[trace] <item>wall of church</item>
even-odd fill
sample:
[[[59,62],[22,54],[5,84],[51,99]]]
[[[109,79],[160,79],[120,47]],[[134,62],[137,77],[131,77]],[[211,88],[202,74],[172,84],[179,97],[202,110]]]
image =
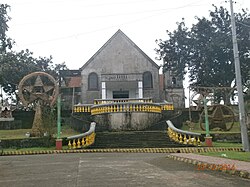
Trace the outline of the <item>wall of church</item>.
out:
[[[94,99],[101,99],[101,78],[102,74],[138,74],[142,75],[144,72],[149,71],[152,73],[153,81],[153,88],[148,90],[144,90],[144,97],[152,97],[154,101],[159,101],[159,71],[157,66],[156,66],[147,58],[136,47],[132,45],[130,41],[120,34],[118,34],[107,43],[88,61],[86,65],[82,70],[81,74],[82,78],[82,103],[92,103]],[[93,72],[97,73],[98,77],[98,91],[92,91],[88,90],[88,75]]]

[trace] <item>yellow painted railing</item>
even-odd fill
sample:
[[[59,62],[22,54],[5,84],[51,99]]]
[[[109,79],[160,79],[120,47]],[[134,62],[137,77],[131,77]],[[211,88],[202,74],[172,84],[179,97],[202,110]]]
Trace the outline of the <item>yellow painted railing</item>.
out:
[[[106,104],[93,106],[91,109],[91,115],[94,115],[106,113],[124,112],[146,112],[157,113],[161,113],[161,107],[159,104],[147,103],[119,103],[115,104]]]
[[[125,99],[95,99],[94,102],[95,105],[99,104],[103,104],[118,103],[124,103],[133,102],[131,103],[135,102],[134,103],[140,102],[147,103],[151,103],[153,102],[151,98],[143,98],[139,99],[133,98],[129,98]]]
[[[172,103],[154,103],[153,104],[152,99],[142,98],[144,99],[116,99],[96,100],[94,101],[95,105],[89,104],[79,104],[74,106],[73,108],[73,112],[76,113],[91,113],[91,115],[94,115],[106,113],[127,112],[145,112],[160,113],[163,111],[167,111],[174,110],[174,107]]]
[[[68,148],[71,149],[77,149],[89,147],[89,146],[94,144],[95,140],[95,135],[96,137],[95,130],[96,123],[92,122],[90,126],[90,129],[86,132],[85,133],[73,136],[71,136],[67,138],[68,142]]]
[[[95,133],[91,133],[90,135],[84,137],[71,140],[68,140],[68,148],[70,149],[85,148],[93,144],[94,144],[95,138]]]
[[[161,106],[161,110],[164,111],[170,110],[174,110],[174,108],[173,104],[169,103],[164,104],[166,103],[162,104],[160,104]]]
[[[93,105],[89,104],[84,104],[80,105],[75,105],[73,108],[73,112],[76,113],[90,113],[91,111],[91,106]]]
[[[201,134],[199,133],[195,133],[187,131],[185,131],[178,129],[173,125],[171,121],[168,120],[167,122],[168,126],[167,132],[169,137],[174,141],[180,144],[189,145],[197,146],[201,146],[201,142],[200,140]]]

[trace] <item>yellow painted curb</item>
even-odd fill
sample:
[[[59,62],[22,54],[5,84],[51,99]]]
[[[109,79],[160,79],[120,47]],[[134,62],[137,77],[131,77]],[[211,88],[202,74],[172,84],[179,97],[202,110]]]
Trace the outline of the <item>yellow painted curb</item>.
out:
[[[51,154],[72,153],[98,153],[96,152],[105,153],[117,152],[124,153],[191,153],[204,152],[233,151],[242,151],[242,148],[237,148],[233,147],[225,148],[204,147],[191,147],[193,148],[187,147],[179,147],[177,148],[118,148],[98,149],[76,149],[56,150],[48,150],[20,151],[3,151],[0,156],[17,155],[22,155],[43,154]]]

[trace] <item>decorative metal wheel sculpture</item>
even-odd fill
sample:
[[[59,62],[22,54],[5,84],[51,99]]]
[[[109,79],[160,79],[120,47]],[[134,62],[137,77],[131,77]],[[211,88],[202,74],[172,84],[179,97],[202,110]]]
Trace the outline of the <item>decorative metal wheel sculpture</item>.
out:
[[[32,103],[34,103],[37,101],[41,102],[42,101],[43,102],[39,104],[47,104],[51,106],[55,103],[57,98],[59,89],[55,79],[50,75],[44,72],[35,72],[26,76],[20,81],[19,85],[18,94],[20,99],[25,106],[27,106]]]
[[[231,130],[235,121],[235,116],[233,111],[230,107],[223,105],[221,105],[217,104],[219,105],[208,106],[208,114],[209,128],[212,129],[219,128],[220,130],[227,131]],[[202,130],[205,130],[205,112],[204,109],[200,115],[199,123]]]
[[[199,93],[195,93],[191,95],[191,100],[190,98],[191,104],[191,106],[193,101],[196,105],[197,106],[193,107],[196,111],[201,110],[199,109],[203,108],[203,97],[205,97],[201,94]]]
[[[42,136],[44,132],[42,121],[42,107],[49,106],[51,108],[56,101],[58,95],[59,89],[55,79],[50,75],[44,72],[35,72],[30,74],[29,74],[22,79],[19,84],[18,94],[21,101],[23,105],[28,106],[31,104],[35,107],[35,115],[32,128],[32,132],[31,135],[34,136]]]

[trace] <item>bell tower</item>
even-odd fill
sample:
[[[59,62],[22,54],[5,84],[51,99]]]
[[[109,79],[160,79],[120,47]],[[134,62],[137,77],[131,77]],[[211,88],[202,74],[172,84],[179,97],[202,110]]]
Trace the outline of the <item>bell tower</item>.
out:
[[[174,108],[185,108],[185,98],[184,91],[183,80],[182,79],[177,77],[174,73],[174,72],[170,70],[167,70],[163,72],[164,76],[164,82],[165,89],[164,87],[165,93],[165,99],[168,101],[173,102],[174,106]]]

